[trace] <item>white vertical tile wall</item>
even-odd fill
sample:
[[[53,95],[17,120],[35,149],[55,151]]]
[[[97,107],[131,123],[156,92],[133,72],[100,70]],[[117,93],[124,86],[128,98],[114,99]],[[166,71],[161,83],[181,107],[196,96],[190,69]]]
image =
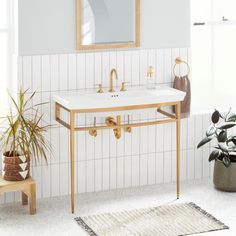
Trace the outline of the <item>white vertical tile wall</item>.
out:
[[[133,128],[132,133],[124,133],[120,141],[114,138],[112,131],[100,131],[95,139],[86,133],[76,133],[76,139],[76,189],[77,193],[91,192],[153,184],[175,182],[175,167],[176,161],[175,152],[176,148],[175,139],[175,124],[169,124],[150,127],[143,127]],[[152,65],[155,69],[155,83],[171,86],[173,81],[172,68],[174,64],[174,59],[178,56],[191,63],[191,53],[189,48],[176,48],[172,49],[162,49],[119,51],[55,55],[33,56],[19,57],[19,85],[38,92],[35,101],[44,102],[50,101],[48,105],[43,105],[42,110],[46,116],[46,120],[52,124],[56,124],[53,117],[53,104],[50,98],[55,91],[69,91],[80,89],[93,88],[95,84],[101,83],[107,88],[109,72],[113,67],[117,68],[119,77],[116,85],[120,85],[122,81],[130,81],[130,86],[146,84],[145,77],[148,65]],[[50,130],[48,135],[53,147],[53,153],[49,154],[50,161],[48,167],[43,162],[32,166],[32,174],[37,182],[37,198],[66,195],[70,192],[69,163],[69,132],[63,127],[57,125]],[[189,180],[208,177],[212,174],[212,169],[207,160],[210,149],[210,145],[200,150],[196,149],[197,142],[204,136],[204,131],[209,122],[209,114],[205,115],[197,115],[181,121],[181,180]],[[133,120],[145,120],[151,118],[151,114],[132,115]],[[11,201],[20,199],[18,194],[7,194],[4,201]],[[88,119],[84,116],[77,120],[78,124],[85,124]],[[186,68],[180,67],[179,71],[185,73]]]

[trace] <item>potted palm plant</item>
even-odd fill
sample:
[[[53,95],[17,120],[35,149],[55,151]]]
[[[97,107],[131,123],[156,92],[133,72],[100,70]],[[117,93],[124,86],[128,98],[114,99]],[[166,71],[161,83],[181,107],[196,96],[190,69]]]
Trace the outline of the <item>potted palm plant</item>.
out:
[[[27,90],[21,90],[18,94],[18,100],[15,99],[9,94],[11,101],[13,105],[13,109],[10,109],[9,114],[4,117],[1,117],[2,123],[1,133],[0,138],[0,150],[2,153],[2,174],[4,179],[10,181],[19,181],[27,179],[30,175],[30,162],[32,159],[37,163],[40,158],[43,158],[47,163],[47,151],[50,151],[50,144],[46,139],[44,135],[50,126],[48,125],[43,126],[42,121],[43,115],[39,114],[38,108],[42,104],[37,104],[32,106],[32,100],[35,96],[35,92],[29,95]]]
[[[197,149],[214,139],[218,140],[217,141],[217,145],[215,146],[215,150],[212,151],[209,157],[209,161],[215,161],[214,168],[214,172],[213,181],[216,188],[220,190],[232,192],[236,192],[236,135],[230,133],[230,129],[236,126],[236,114],[231,113],[231,109],[226,115],[221,114],[218,110],[215,110],[211,117],[212,123],[206,132],[206,137],[198,144]]]

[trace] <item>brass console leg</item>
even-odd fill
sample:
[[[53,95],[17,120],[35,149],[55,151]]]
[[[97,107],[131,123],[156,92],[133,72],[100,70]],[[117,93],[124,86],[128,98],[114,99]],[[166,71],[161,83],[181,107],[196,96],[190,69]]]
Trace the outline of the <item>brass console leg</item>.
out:
[[[176,156],[177,160],[176,169],[177,167],[176,171],[177,179],[176,178],[177,190],[177,199],[179,199],[180,191],[180,106],[181,108],[180,102],[175,106],[176,110],[176,141]]]
[[[70,156],[71,172],[71,207],[72,215],[74,212],[74,203],[75,205],[74,198],[74,134],[75,130],[74,123],[74,112],[70,112]]]

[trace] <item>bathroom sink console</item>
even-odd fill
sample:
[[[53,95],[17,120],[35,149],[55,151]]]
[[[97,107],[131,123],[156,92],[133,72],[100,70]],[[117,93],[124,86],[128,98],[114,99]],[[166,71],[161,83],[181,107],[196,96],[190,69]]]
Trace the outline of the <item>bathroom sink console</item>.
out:
[[[88,131],[90,135],[96,137],[98,130],[113,129],[115,138],[119,139],[122,135],[122,128],[127,132],[132,132],[132,128],[136,127],[172,123],[176,123],[176,144],[177,148],[176,153],[177,162],[176,169],[177,177],[176,175],[177,199],[179,198],[180,190],[180,113],[181,101],[183,101],[185,96],[184,92],[165,86],[158,86],[154,89],[148,90],[145,88],[133,88],[128,90],[124,89],[124,84],[122,84],[121,91],[117,92],[110,88],[110,92],[103,93],[100,85],[96,94],[92,91],[68,93],[61,93],[53,95],[53,99],[55,102],[55,119],[61,124],[70,130],[70,149],[71,181],[71,209],[74,214],[74,161],[75,131]],[[163,118],[142,122],[131,122],[129,118],[127,122],[122,122],[121,116],[125,115],[129,116],[136,113],[141,113],[148,112],[151,110],[160,113]],[[75,119],[79,119],[80,114],[85,114],[94,118],[94,125],[81,127],[75,125]],[[62,109],[69,114],[69,122],[67,122],[61,117]],[[163,108],[173,106],[175,107],[175,114],[163,110]],[[104,117],[104,124],[96,124],[96,117]]]

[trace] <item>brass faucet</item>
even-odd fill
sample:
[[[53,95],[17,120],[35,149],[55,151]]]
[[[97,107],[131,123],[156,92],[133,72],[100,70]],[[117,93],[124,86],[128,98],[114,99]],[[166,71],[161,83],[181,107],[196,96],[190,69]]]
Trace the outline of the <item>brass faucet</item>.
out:
[[[110,73],[110,79],[109,92],[115,92],[113,84],[113,74],[115,74],[115,79],[118,79],[118,75],[116,69],[113,68]]]

